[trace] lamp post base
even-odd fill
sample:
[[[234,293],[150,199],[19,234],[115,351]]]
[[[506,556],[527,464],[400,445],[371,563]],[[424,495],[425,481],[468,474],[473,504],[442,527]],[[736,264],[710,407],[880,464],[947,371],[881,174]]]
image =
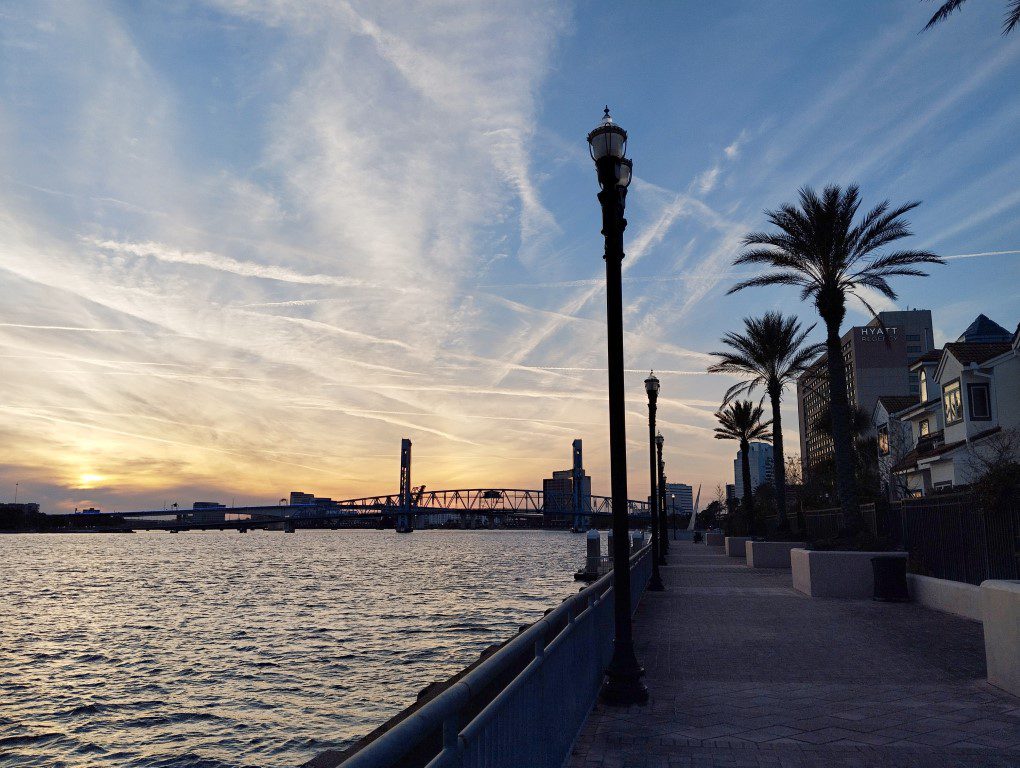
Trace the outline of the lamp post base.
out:
[[[665,588],[660,576],[657,572],[653,574],[648,584],[647,591],[664,591]]]
[[[647,689],[640,679],[645,671],[638,663],[631,647],[622,648],[618,644],[614,649],[614,655],[606,673],[606,679],[598,696],[604,704],[611,706],[621,706],[643,705],[647,703],[649,696]]]

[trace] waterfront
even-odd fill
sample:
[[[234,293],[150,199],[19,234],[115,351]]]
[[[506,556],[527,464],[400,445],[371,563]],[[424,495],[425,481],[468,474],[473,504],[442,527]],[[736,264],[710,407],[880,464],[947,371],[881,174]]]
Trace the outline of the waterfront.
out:
[[[342,747],[412,702],[419,689],[470,664],[485,647],[503,640],[577,589],[571,573],[583,559],[583,538],[560,531],[419,531],[407,536],[387,531],[304,531],[294,534],[256,533],[0,536],[6,596],[0,609],[0,752],[11,764],[68,768],[296,766],[324,749]]]

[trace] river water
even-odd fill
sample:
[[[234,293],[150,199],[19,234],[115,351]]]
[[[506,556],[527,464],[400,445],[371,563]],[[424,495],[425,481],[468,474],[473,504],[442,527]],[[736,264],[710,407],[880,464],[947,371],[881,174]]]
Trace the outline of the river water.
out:
[[[0,764],[51,768],[297,766],[326,748],[343,747],[411,703],[421,688],[466,666],[487,646],[503,640],[577,589],[571,573],[583,560],[584,537],[553,531],[419,531],[406,536],[387,531],[299,531],[293,535],[278,532],[142,533],[126,535],[0,535]]]

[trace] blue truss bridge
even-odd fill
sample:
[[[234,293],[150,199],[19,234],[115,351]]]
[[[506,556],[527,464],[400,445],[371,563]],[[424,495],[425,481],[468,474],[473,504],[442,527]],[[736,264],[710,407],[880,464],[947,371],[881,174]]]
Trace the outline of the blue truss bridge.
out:
[[[426,486],[411,487],[411,440],[403,439],[401,445],[400,483],[397,493],[342,500],[318,499],[310,503],[231,507],[220,505],[198,505],[192,510],[165,509],[124,512],[107,515],[108,523],[125,530],[185,530],[278,528],[291,532],[298,527],[373,527],[393,526],[398,532],[409,532],[422,527],[445,527],[453,524],[462,527],[493,526],[512,527],[569,527],[577,531],[612,520],[612,498],[590,494],[590,479],[583,470],[581,440],[575,440],[572,446],[573,468],[556,474],[569,489],[548,494],[540,490],[504,488],[483,488],[444,490],[426,490]],[[647,501],[627,501],[627,514],[634,526],[643,526],[650,519]],[[75,515],[78,521],[85,521],[89,515]]]
[[[576,511],[557,498],[547,511],[542,490],[477,488],[473,489],[434,490],[414,489],[410,504],[404,504],[399,493],[333,501],[325,503],[223,507],[189,510],[145,510],[117,513],[127,527],[136,530],[185,530],[277,528],[288,530],[315,523],[339,527],[364,527],[374,521],[380,524],[406,516],[412,518],[404,524],[409,530],[424,527],[431,516],[459,517],[464,528],[476,523],[511,527],[553,524],[558,527],[570,524],[578,528],[609,521],[612,515],[612,498],[594,495],[582,497],[582,507]],[[637,526],[649,521],[647,501],[628,501],[628,515]]]

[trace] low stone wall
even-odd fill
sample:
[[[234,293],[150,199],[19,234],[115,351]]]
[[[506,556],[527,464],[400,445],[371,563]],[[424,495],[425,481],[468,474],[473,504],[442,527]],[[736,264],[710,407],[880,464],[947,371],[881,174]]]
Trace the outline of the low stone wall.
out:
[[[982,612],[984,619],[984,631],[987,677],[990,683],[1020,697],[1020,581],[986,580],[980,586]]]
[[[980,587],[971,584],[911,574],[907,574],[909,592],[913,601],[926,607],[976,621],[982,621],[981,592]]]
[[[813,597],[849,598],[864,599],[873,597],[874,587],[871,557],[895,555],[906,559],[907,552],[871,552],[821,551],[801,549],[792,549],[790,553],[793,585],[796,590]]]
[[[724,534],[720,531],[713,531],[705,533],[705,543],[709,546],[724,546]]]
[[[790,552],[794,549],[799,549],[806,546],[805,542],[776,542],[748,540],[745,544],[745,552],[746,562],[749,567],[760,568],[774,568],[791,569],[791,557]]]
[[[731,557],[745,557],[745,543],[751,540],[751,537],[741,537],[729,536],[725,538],[724,543],[726,554]]]

